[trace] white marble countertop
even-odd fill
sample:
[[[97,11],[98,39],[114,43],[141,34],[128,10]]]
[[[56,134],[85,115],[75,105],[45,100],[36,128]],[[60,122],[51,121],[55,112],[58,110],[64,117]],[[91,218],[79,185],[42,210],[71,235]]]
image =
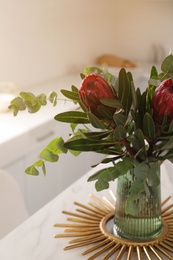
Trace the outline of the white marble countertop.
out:
[[[1,240],[0,241],[0,259],[5,260],[54,260],[61,259],[59,260],[80,259],[88,259],[88,255],[82,257],[82,253],[85,249],[84,247],[68,251],[64,251],[63,248],[68,245],[69,238],[54,238],[54,234],[63,233],[63,228],[55,228],[54,223],[67,223],[66,219],[66,215],[62,214],[62,210],[74,212],[76,207],[72,202],[79,202],[83,204],[86,204],[92,199],[88,197],[90,193],[100,198],[104,196],[111,198],[108,190],[97,193],[94,187],[94,183],[88,183],[87,180],[88,176],[96,170],[93,169],[64,191],[44,207],[32,216],[25,222],[18,227]],[[166,162],[162,167],[162,197],[163,199],[171,195],[173,198],[173,171],[172,173],[173,166]],[[111,183],[111,189],[114,190],[115,183]],[[109,259],[115,259],[114,257]]]

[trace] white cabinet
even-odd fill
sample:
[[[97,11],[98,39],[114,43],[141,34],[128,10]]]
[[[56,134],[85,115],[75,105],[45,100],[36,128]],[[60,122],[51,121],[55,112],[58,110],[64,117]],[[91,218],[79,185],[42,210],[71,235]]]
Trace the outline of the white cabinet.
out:
[[[63,190],[63,186],[62,177],[61,173],[63,172],[61,165],[54,163],[56,164],[48,163],[50,164],[46,164],[47,171],[47,175],[45,177],[41,172],[39,176],[35,176],[27,175],[27,173],[25,177],[26,179],[26,189],[25,191],[27,195],[27,207],[30,215],[31,214],[32,214],[52,199]],[[40,150],[38,149],[29,154],[25,159],[25,168],[30,165],[38,159],[38,157]]]
[[[104,155],[97,155],[93,153],[82,153],[76,157],[69,153],[60,155],[59,161],[56,163],[46,163],[47,174],[45,177],[41,171],[40,176],[31,176],[26,174],[25,171],[26,168],[39,159],[39,154],[44,147],[55,137],[63,136],[65,140],[71,131],[68,124],[62,124],[55,121],[52,119],[45,122],[35,127],[29,131],[27,137],[28,141],[27,150],[18,160],[10,162],[3,168],[10,173],[18,182],[24,196],[27,208],[30,215],[34,213],[57,195],[89,170],[90,170],[92,164],[97,164]]]
[[[7,172],[11,174],[17,182],[18,183],[24,197],[25,202],[27,202],[26,185],[26,180],[24,172],[25,165],[24,160],[25,159],[21,158],[20,159],[8,165],[4,168]]]
[[[97,163],[104,155],[98,155],[91,153],[80,154],[79,156],[75,157],[70,153],[60,155],[58,163],[52,163],[46,162],[46,167],[47,173],[45,177],[41,171],[40,176],[33,176],[27,175],[25,176],[26,182],[27,205],[30,215],[36,211],[43,206],[71,184],[79,178],[84,174],[90,169],[91,165]],[[62,136],[65,138],[69,135],[70,129],[68,125],[63,125],[55,121],[53,122],[49,122],[48,124],[40,126],[31,133],[30,134],[32,142],[31,143],[32,148],[25,158],[25,168],[30,165],[34,162],[39,159],[39,155],[40,151],[44,148],[53,137],[57,137]]]

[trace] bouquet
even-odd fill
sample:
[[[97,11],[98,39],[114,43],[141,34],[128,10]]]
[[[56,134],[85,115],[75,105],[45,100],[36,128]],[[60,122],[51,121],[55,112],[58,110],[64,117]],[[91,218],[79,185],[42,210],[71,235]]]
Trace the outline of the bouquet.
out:
[[[142,177],[136,182],[135,192],[140,192],[142,179],[144,185],[159,185],[159,178],[154,174],[152,163],[161,162],[167,159],[173,162],[173,55],[171,54],[162,61],[160,73],[154,65],[151,69],[150,76],[145,92],[141,93],[139,86],[136,88],[132,73],[122,68],[117,76],[110,73],[106,70],[97,67],[87,66],[81,75],[81,84],[78,88],[72,85],[71,90],[60,90],[67,100],[74,102],[74,111],[68,111],[55,115],[54,119],[60,122],[69,123],[71,127],[71,134],[68,140],[58,137],[51,141],[40,153],[40,159],[26,169],[26,174],[39,175],[39,171],[42,170],[44,175],[46,174],[46,162],[57,162],[59,158],[60,154],[70,152],[76,156],[81,152],[94,152],[106,155],[100,163],[106,166],[89,177],[88,181],[95,181],[95,186],[97,191],[109,188],[109,182],[113,181],[130,170],[135,168],[139,170]],[[49,95],[41,94],[37,96],[29,92],[21,92],[19,96],[12,100],[9,108],[13,110],[15,116],[19,111],[27,109],[31,113],[35,113],[43,106],[50,102],[54,105],[58,104],[58,95],[55,91]]]

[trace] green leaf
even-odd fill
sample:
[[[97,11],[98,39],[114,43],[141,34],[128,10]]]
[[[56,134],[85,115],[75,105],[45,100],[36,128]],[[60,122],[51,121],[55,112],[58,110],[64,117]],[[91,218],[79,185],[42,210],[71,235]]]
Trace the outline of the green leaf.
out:
[[[37,102],[36,98],[34,94],[30,92],[20,92],[20,96],[25,100],[29,102],[33,105],[35,105]]]
[[[54,117],[55,119],[56,120],[62,122],[70,123],[81,124],[85,124],[90,123],[88,119],[87,114],[85,112],[75,111],[68,111],[70,112],[65,112],[58,114]]]
[[[38,176],[39,175],[39,171],[37,170],[35,166],[32,165],[32,166],[26,168],[25,173],[29,174],[30,175]]]
[[[41,104],[37,98],[33,93],[27,92],[20,92],[20,96],[25,100],[26,107],[28,108],[28,112],[31,113],[35,113],[40,110],[41,106]]]
[[[138,207],[138,203],[136,203],[136,199],[138,199],[138,196],[130,195],[129,195],[125,203],[125,213],[133,216],[137,216],[139,211]]]
[[[10,106],[8,108],[12,110],[13,110],[13,115],[15,116],[17,115],[19,110],[21,111],[26,109],[26,106],[22,98],[21,97],[17,97],[15,98],[10,102]]]
[[[161,65],[161,70],[164,72],[173,72],[173,56],[171,53],[170,55],[166,57],[163,61]]]
[[[100,102],[105,105],[111,107],[115,108],[120,109],[123,107],[120,101],[121,100],[115,99],[100,99]]]
[[[152,66],[150,74],[150,79],[154,77],[155,78],[159,77],[158,76],[158,73],[156,67],[154,66]]]
[[[126,117],[121,113],[117,113],[119,114],[114,114],[113,119],[117,126],[118,125],[125,125],[126,119]]]
[[[106,120],[111,120],[113,115],[113,114],[110,110],[110,109],[102,105],[98,105],[97,108],[97,109],[103,119],[104,118]]]
[[[169,126],[168,133],[172,133],[173,131],[173,120],[172,120]]]
[[[141,96],[139,95],[138,94],[139,109],[139,121],[140,119],[143,123],[143,117],[146,112],[146,107],[147,109],[146,102],[146,91],[144,91]]]
[[[91,75],[89,74],[96,73],[101,74],[102,72],[102,71],[99,67],[93,66],[86,66],[84,70],[84,74],[87,75]]]
[[[46,97],[47,99],[46,94],[39,94],[37,97],[37,99],[43,107],[44,106],[47,104]]]
[[[121,162],[120,160],[117,164],[116,162],[116,167],[119,171],[121,175],[122,175],[126,174],[129,170],[133,169],[133,159],[129,157],[128,158],[127,156],[123,158]]]
[[[149,169],[149,165],[144,161],[144,162],[137,164],[134,169],[134,173],[137,180],[142,182],[146,180],[148,176]]]
[[[159,185],[160,184],[160,180],[158,175],[156,173],[156,166],[155,163],[153,168],[149,168],[148,178],[147,182],[149,186],[154,187]]]
[[[126,130],[125,129],[122,125],[119,125],[115,128],[114,133],[114,140],[116,141],[120,141],[124,138],[126,134]]]
[[[104,75],[104,77],[107,81],[108,83],[112,88],[114,92],[117,92],[118,86],[117,87],[118,83],[118,78],[110,73],[108,71],[106,78]]]
[[[93,114],[89,112],[88,111],[88,115],[90,122],[92,125],[93,126],[96,128],[102,129],[106,129],[106,126]]]
[[[79,97],[78,92],[74,91],[65,90],[61,90],[61,93],[66,97],[70,99],[75,101],[79,101],[80,100]]]
[[[45,148],[41,151],[40,156],[41,158],[47,161],[52,162],[57,162],[59,158],[59,156],[58,155],[53,153],[53,152],[46,148]]]
[[[134,82],[132,81],[131,80],[131,85],[129,86],[131,86],[132,100],[133,108],[136,109],[137,109],[138,106],[137,93],[135,90]]]
[[[72,91],[78,93],[78,88],[73,85],[72,84],[71,89]]]
[[[98,171],[94,174],[88,178],[89,183],[90,181],[94,181],[98,179],[101,180],[108,182],[112,181],[119,177],[120,176],[120,172],[119,171],[116,167],[112,166],[114,167],[110,167],[102,169]]]
[[[143,160],[147,159],[146,158],[146,155],[145,144],[143,132],[142,133],[141,129],[137,129],[132,136],[131,139],[132,144],[135,151],[137,153],[136,156],[138,156]]]
[[[42,170],[45,177],[46,175],[46,170],[45,163],[42,164]]]
[[[130,109],[132,104],[132,99],[131,86],[130,86],[126,71],[124,70],[126,69],[122,68],[119,73],[119,83],[118,94],[119,94],[118,98],[121,102],[121,104],[122,104],[126,115],[128,115]]]
[[[146,95],[146,104],[147,110],[150,114],[151,110],[151,101],[154,95],[155,89],[157,87],[153,86],[150,85],[147,90]]]
[[[152,139],[156,138],[155,137],[155,125],[153,119],[149,113],[145,113],[143,121],[143,129],[144,135]]]
[[[55,93],[54,91],[50,93],[48,99],[55,107],[57,103],[57,100],[58,96],[56,92]]]
[[[114,142],[104,141],[105,140],[97,141],[91,140],[83,138],[82,138],[74,140],[65,142],[64,145],[65,148],[78,151],[95,151],[103,149],[107,147],[113,146],[114,144]]]
[[[41,103],[39,102],[38,102],[33,106],[29,103],[27,103],[28,111],[30,113],[35,113],[39,111],[41,107]]]
[[[173,137],[171,137],[168,142],[167,142],[164,144],[160,146],[160,145],[156,147],[158,150],[168,150],[173,149]]]
[[[59,138],[54,138],[47,146],[46,148],[55,154],[67,153],[67,150],[64,146],[64,141],[62,137],[57,137]]]
[[[108,189],[109,187],[109,183],[105,181],[101,180],[98,180],[95,184],[96,191],[101,191],[105,189]]]
[[[100,140],[104,138],[105,138],[110,135],[111,132],[112,134],[112,130],[110,131],[96,132],[90,132],[84,133],[84,136],[88,139],[98,141],[96,140]]]

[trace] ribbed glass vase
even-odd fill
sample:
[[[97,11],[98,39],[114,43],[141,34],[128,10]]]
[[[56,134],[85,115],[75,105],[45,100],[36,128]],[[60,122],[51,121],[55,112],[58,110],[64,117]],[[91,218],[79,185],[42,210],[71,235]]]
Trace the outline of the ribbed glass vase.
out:
[[[148,193],[145,191],[140,194],[137,199],[132,202],[135,210],[135,214],[130,214],[126,212],[127,198],[130,194],[130,190],[136,178],[134,171],[129,171],[126,175],[120,176],[117,183],[116,202],[113,231],[116,236],[134,241],[147,241],[155,238],[161,233],[162,229],[161,206],[161,193],[160,184],[156,186],[152,185],[153,186],[148,186]],[[154,171],[156,175],[160,178],[160,168],[159,163],[155,163]]]

